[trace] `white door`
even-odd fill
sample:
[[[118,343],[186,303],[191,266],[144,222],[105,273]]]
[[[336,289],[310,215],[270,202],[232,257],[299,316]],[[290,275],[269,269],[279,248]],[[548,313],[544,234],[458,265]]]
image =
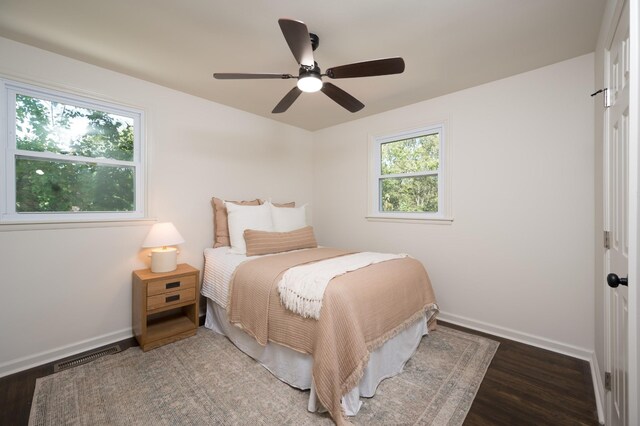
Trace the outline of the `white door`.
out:
[[[629,265],[629,94],[629,2],[626,1],[615,30],[614,36],[607,50],[608,85],[610,106],[606,111],[606,127],[607,171],[605,175],[607,192],[607,216],[610,235],[610,248],[608,252],[608,272],[607,280],[610,287],[609,301],[608,352],[608,369],[611,373],[611,391],[606,399],[610,426],[627,426],[629,417],[628,374],[629,369],[628,356],[628,288],[626,284]]]

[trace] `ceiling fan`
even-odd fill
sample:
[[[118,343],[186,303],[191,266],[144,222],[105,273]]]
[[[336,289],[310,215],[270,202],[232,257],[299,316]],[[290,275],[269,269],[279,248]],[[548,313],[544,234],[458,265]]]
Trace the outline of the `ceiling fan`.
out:
[[[362,109],[364,105],[354,97],[330,82],[323,82],[322,77],[328,77],[332,79],[377,76],[403,73],[405,67],[404,60],[400,57],[380,59],[355,63],[329,68],[322,74],[318,65],[314,60],[313,53],[319,45],[319,37],[315,34],[309,32],[306,25],[300,21],[289,19],[279,19],[279,24],[288,45],[300,67],[298,76],[288,74],[266,73],[214,73],[214,78],[219,79],[285,79],[298,78],[297,86],[290,90],[274,108],[271,113],[283,113],[289,108],[302,92],[314,92],[321,91],[344,108],[353,113]]]

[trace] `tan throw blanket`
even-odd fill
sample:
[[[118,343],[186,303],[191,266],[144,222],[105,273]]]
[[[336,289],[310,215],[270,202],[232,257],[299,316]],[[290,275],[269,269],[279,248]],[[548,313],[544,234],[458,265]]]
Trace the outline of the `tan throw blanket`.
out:
[[[230,285],[229,304],[227,308],[229,320],[242,328],[264,346],[269,340],[313,357],[313,378],[318,398],[338,425],[346,423],[340,403],[342,397],[359,383],[369,358],[369,353],[429,311],[437,312],[435,297],[426,271],[420,262],[411,258],[403,258],[375,264],[334,278],[327,286],[319,320],[304,318],[288,310],[281,305],[277,289],[278,280],[288,268],[348,254],[348,251],[328,248],[320,248],[263,257],[243,263],[237,269]]]

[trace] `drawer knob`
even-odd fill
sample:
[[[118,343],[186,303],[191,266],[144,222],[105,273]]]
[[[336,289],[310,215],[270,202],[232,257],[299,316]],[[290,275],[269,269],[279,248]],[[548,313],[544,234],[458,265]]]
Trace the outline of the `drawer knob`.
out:
[[[180,295],[173,295],[165,298],[165,303],[176,301],[178,301],[180,299]]]
[[[176,281],[176,282],[167,283],[165,287],[165,289],[170,289],[175,288],[180,286],[180,281]]]

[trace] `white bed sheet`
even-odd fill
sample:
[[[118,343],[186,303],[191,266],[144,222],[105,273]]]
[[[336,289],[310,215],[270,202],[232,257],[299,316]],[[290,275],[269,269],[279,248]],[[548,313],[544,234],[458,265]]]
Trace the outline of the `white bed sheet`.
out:
[[[229,285],[234,271],[239,265],[250,258],[243,254],[230,253],[230,247],[219,247],[217,248],[207,248],[204,250],[205,262],[205,267],[201,292],[206,297],[212,300],[222,307],[227,307]]]
[[[319,411],[323,410],[316,398],[312,377],[312,356],[298,352],[270,341],[266,346],[262,346],[254,339],[239,328],[232,325],[227,318],[226,308],[229,284],[235,268],[244,261],[254,258],[228,252],[228,247],[205,248],[205,269],[201,293],[208,299],[205,327],[226,336],[241,350],[256,360],[278,378],[292,386],[304,390],[311,389],[308,405],[308,411]],[[356,415],[362,404],[359,397],[372,397],[381,381],[396,375],[402,371],[405,364],[415,352],[423,336],[428,334],[427,320],[425,316],[372,352],[360,384],[343,397],[342,404],[348,416]]]

